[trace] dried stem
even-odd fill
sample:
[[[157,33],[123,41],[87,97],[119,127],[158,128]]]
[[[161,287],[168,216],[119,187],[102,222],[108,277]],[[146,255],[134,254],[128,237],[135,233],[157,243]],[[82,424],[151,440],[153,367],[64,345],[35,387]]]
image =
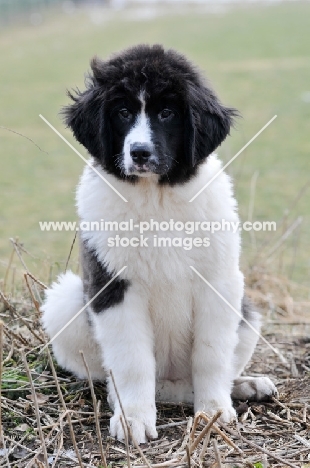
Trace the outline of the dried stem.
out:
[[[34,279],[33,275],[30,272],[24,260],[20,251],[22,248],[16,239],[10,238],[10,240],[14,248],[19,259],[29,276],[33,279]],[[40,284],[40,282],[36,281],[36,282]],[[38,296],[39,296],[38,290],[37,292]]]
[[[3,324],[3,331],[6,336],[10,339],[13,337],[18,341],[24,346],[28,346],[29,344],[25,338],[24,338],[20,335],[18,335],[15,333],[10,329],[8,327],[6,324]]]
[[[190,417],[187,422],[187,425],[186,432],[181,445],[179,449],[176,451],[175,455],[183,451],[188,444],[190,436],[192,424],[193,424],[193,419],[194,418]],[[157,427],[158,429],[158,426]]]
[[[105,468],[107,468],[106,456],[105,455],[103,447],[101,434],[99,418],[97,403],[96,395],[95,395],[93,383],[88,365],[85,358],[84,354],[82,350],[80,350],[81,357],[82,357],[87,374],[93,403],[95,419],[97,434],[101,457],[101,460]]]
[[[65,268],[65,272],[67,271],[68,265],[70,260],[74,245],[75,245],[75,243],[77,235],[77,231],[76,231],[72,242],[71,245],[68,257],[66,263]]]
[[[164,429],[168,428],[175,427],[183,425],[188,424],[188,422],[189,421],[185,420],[184,421],[168,423],[166,424],[156,426],[156,429]]]
[[[10,257],[9,260],[4,277],[3,285],[3,289],[4,293],[6,292],[6,288],[8,280],[10,270],[13,260],[15,252],[15,251],[14,247],[11,251]]]
[[[48,288],[44,283],[37,279],[34,275],[29,272],[27,272],[26,275],[28,276],[43,289],[48,289]]]
[[[187,444],[186,449],[186,455],[188,468],[191,468],[191,458],[189,446]]]
[[[196,429],[200,418],[200,413],[196,413],[195,416],[192,428],[191,430],[189,439],[191,444],[193,443],[195,436]]]
[[[211,431],[209,431],[206,435],[206,437],[205,437],[201,451],[199,455],[199,459],[201,463],[202,462],[206,451],[210,440]]]
[[[41,447],[43,452],[44,462],[46,467],[48,467],[48,460],[47,453],[44,436],[41,425],[40,416],[39,406],[38,404],[37,397],[34,386],[31,374],[25,354],[23,349],[22,348],[21,353],[22,357],[25,367],[26,372],[28,377],[31,388],[32,394],[35,410],[37,425],[41,442]]]
[[[10,240],[20,261],[23,266],[27,272],[29,271],[27,266],[21,254],[19,249],[19,245],[17,240],[13,238],[10,238]]]
[[[37,334],[29,324],[17,311],[14,307],[9,301],[3,293],[4,292],[0,291],[0,296],[8,309],[26,326],[33,336],[43,344],[44,343],[45,343],[44,339]]]
[[[239,433],[234,431],[228,427],[228,426],[223,423],[219,422],[220,426],[227,432],[233,436],[240,439],[246,443],[248,445],[265,454],[277,461],[279,463],[286,466],[290,466],[292,468],[298,468],[297,466],[287,461],[281,457],[275,455],[271,452],[263,448],[251,441],[247,439]]]
[[[49,155],[49,153],[44,150],[38,145],[30,138],[25,135],[14,130],[1,125],[0,128],[7,131],[19,136],[29,141],[35,146],[42,152],[46,154],[47,155]]]
[[[190,447],[189,452],[190,450],[190,454],[193,452],[198,445],[211,429],[213,425],[218,419],[221,415],[222,414],[222,410],[218,410],[216,414],[211,418],[210,419],[207,424],[198,436],[194,441]]]
[[[60,453],[63,447],[63,419],[60,419],[59,425],[60,427],[60,440],[57,451],[55,457],[52,467],[53,468],[57,467],[56,466],[57,461],[60,455]],[[79,465],[82,466],[83,468],[83,465]],[[70,423],[69,426],[70,428]],[[71,427],[70,430],[71,432]],[[69,423],[69,420],[68,421]]]
[[[243,454],[242,450],[222,431],[219,429],[217,425],[213,425],[212,430],[214,430],[219,435],[223,438],[223,440],[240,454]],[[205,413],[200,413],[200,417],[206,421],[207,423],[210,420]]]
[[[13,339],[11,343],[11,347],[9,352],[6,358],[3,360],[2,365],[6,363],[7,362],[9,362],[13,355],[15,346],[15,340]],[[2,329],[3,327],[3,322],[2,324]]]
[[[125,440],[126,451],[127,459],[127,464],[128,468],[132,467],[131,466],[130,459],[129,448],[128,431],[125,426],[125,423],[122,415],[121,414],[120,419],[121,423],[123,428]]]
[[[219,450],[216,439],[213,439],[213,445],[215,456],[216,461],[217,465],[217,468],[222,468],[222,465],[221,458]]]
[[[26,284],[32,300],[37,311],[40,315],[40,305],[39,303],[34,296],[32,289],[29,283],[28,278],[29,275],[26,273],[25,272],[24,276]]]
[[[49,362],[52,372],[56,386],[59,398],[66,415],[68,422],[71,437],[74,449],[79,462],[80,467],[83,468],[83,464],[81,456],[77,445],[73,427],[72,422],[71,415],[67,408],[59,383],[58,378],[50,352],[48,348],[46,349]]]

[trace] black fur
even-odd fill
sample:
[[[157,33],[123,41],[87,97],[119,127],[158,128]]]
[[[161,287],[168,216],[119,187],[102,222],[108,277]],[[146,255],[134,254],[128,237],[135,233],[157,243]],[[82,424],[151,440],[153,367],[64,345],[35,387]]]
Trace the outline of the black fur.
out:
[[[161,168],[156,171],[160,174],[159,183],[172,185],[188,181],[196,172],[198,165],[219,146],[229,133],[234,118],[237,114],[235,109],[224,107],[211,89],[205,83],[199,73],[185,57],[172,50],[165,51],[161,45],[148,46],[141,45],[126,50],[105,62],[95,57],[91,62],[92,73],[88,77],[86,90],[82,92],[77,90],[75,94],[69,93],[73,103],[63,109],[66,123],[72,130],[76,138],[89,152],[105,170],[119,178],[134,182],[138,181],[138,176],[124,174],[119,165],[120,143],[117,126],[113,125],[113,111],[115,104],[130,100],[132,106],[140,106],[137,97],[144,89],[146,100],[146,109],[163,100],[170,99],[178,106],[179,123],[178,132],[174,131],[174,138],[169,139],[172,150],[171,163],[167,164],[165,173]]]
[[[116,273],[111,272],[98,260],[95,252],[89,248],[85,242],[81,241],[80,251],[83,270],[83,282],[85,302],[94,297],[113,277]],[[124,296],[130,284],[127,280],[117,278],[112,281],[113,282],[92,301],[91,306],[92,310],[96,313],[101,312],[124,301]]]

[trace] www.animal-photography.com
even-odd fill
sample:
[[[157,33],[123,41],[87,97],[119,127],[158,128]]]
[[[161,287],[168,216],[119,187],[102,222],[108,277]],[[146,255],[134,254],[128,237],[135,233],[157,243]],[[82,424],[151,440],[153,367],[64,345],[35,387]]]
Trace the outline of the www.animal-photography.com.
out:
[[[310,353],[309,166],[310,76],[309,31],[310,3],[306,1],[109,0],[0,0],[0,47],[1,51],[0,122],[1,153],[0,244],[0,466],[21,468],[76,467],[254,467],[310,467]]]

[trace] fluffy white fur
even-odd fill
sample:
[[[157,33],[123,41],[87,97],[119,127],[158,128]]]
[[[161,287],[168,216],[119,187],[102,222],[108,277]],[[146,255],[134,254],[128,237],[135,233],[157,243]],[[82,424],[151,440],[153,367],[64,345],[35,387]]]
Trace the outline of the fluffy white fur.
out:
[[[245,326],[239,327],[240,318],[190,269],[191,264],[221,293],[232,306],[239,310],[244,291],[243,276],[239,269],[240,232],[220,231],[210,236],[210,246],[187,251],[180,247],[155,248],[150,241],[147,249],[107,247],[107,239],[113,232],[82,232],[82,236],[110,271],[117,272],[126,265],[122,278],[128,279],[131,283],[123,302],[99,314],[91,313],[91,327],[84,312],[53,342],[53,349],[59,364],[83,378],[85,374],[78,350],[83,349],[94,379],[103,379],[106,371],[112,369],[126,414],[131,424],[134,437],[141,443],[157,435],[156,424],[155,391],[158,399],[172,401],[193,401],[195,411],[202,410],[212,414],[219,409],[223,410],[222,421],[229,421],[236,416],[231,400],[231,391],[237,397],[247,397],[264,390],[265,394],[272,394],[276,389],[269,379],[238,378],[255,348],[257,336]],[[106,174],[103,174],[129,201],[125,203],[86,165],[77,192],[77,206],[81,221],[114,220],[120,222],[133,218],[135,222],[150,220],[203,221],[238,221],[230,177],[223,172],[190,204],[189,200],[221,169],[221,162],[212,154],[199,168],[197,176],[186,184],[161,187],[156,182],[157,176],[141,179],[138,184],[131,185]],[[58,280],[47,293],[47,299],[42,308],[44,327],[51,338],[83,305],[82,281],[69,271]],[[108,380],[109,401],[114,410],[110,428],[112,436],[122,439],[124,435],[119,416],[120,410],[113,386]],[[183,232],[165,232],[158,235],[189,237]],[[204,238],[207,233],[201,232],[193,235]],[[150,240],[154,233],[148,232]],[[255,325],[259,330],[259,319]],[[124,233],[133,236],[137,233]]]
[[[58,277],[58,282],[53,284],[51,288],[47,290],[44,304],[42,308],[43,314],[42,322],[50,337],[54,337],[60,330],[64,328],[60,336],[53,341],[53,352],[59,364],[64,368],[74,373],[80,378],[87,378],[86,371],[79,351],[83,350],[86,359],[91,369],[92,377],[100,380],[106,378],[101,364],[100,353],[100,348],[94,340],[93,335],[87,320],[87,315],[85,311],[78,316],[71,325],[65,327],[68,323],[79,311],[84,306],[83,297],[83,286],[81,278],[70,271]]]

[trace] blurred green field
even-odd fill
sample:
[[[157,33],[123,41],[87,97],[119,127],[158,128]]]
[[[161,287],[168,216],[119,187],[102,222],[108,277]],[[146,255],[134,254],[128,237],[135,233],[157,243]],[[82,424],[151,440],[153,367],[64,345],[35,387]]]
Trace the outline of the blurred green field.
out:
[[[274,271],[306,285],[310,276],[310,225],[309,202],[310,187],[299,199],[292,210],[288,211],[302,188],[310,179],[310,3],[283,3],[278,4],[207,8],[201,6],[147,7],[132,7],[121,11],[105,10],[81,10],[71,16],[55,11],[45,14],[43,24],[36,26],[19,24],[2,29],[0,41],[0,125],[25,135],[49,154],[41,151],[28,140],[1,128],[0,209],[0,260],[1,278],[12,250],[8,238],[17,236],[34,258],[30,268],[39,271],[42,265],[55,264],[57,269],[63,268],[73,237],[73,232],[40,232],[38,222],[46,220],[75,220],[74,192],[83,163],[46,125],[39,117],[40,112],[73,143],[72,135],[64,127],[58,115],[61,106],[67,103],[66,88],[82,87],[90,58],[95,54],[104,57],[115,51],[136,43],[162,43],[167,47],[173,47],[186,54],[204,70],[224,103],[238,108],[242,115],[230,137],[218,151],[224,161],[231,157],[271,118],[277,113],[277,118],[266,131],[242,153],[229,169],[235,180],[236,192],[242,219],[248,218],[252,177],[258,171],[254,203],[253,220],[280,220],[287,215],[284,223],[275,234],[257,233],[255,239],[248,234],[244,235],[244,266],[257,261],[257,255],[263,255],[260,261],[268,263]],[[267,254],[286,229],[299,215],[303,217],[303,222],[271,257]],[[75,250],[73,259],[78,258]]]

